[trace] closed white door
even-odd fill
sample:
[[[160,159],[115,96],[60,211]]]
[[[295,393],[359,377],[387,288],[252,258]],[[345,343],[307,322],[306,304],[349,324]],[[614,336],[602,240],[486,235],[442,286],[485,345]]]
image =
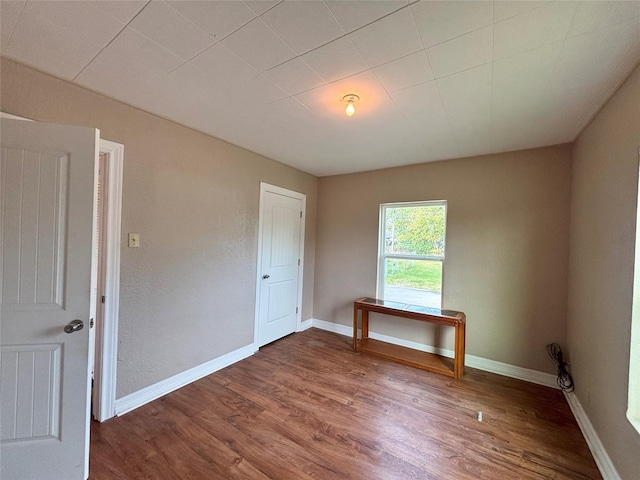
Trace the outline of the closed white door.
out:
[[[260,266],[259,267],[258,346],[264,345],[294,332],[297,326],[300,272],[301,268],[301,248],[303,199],[267,190],[262,194],[261,213],[262,217]]]
[[[1,119],[2,142],[0,179],[1,251],[1,345],[0,428],[1,479],[86,479],[88,475],[89,421],[89,338],[91,266],[94,208],[94,167],[98,153],[99,133],[96,129]]]

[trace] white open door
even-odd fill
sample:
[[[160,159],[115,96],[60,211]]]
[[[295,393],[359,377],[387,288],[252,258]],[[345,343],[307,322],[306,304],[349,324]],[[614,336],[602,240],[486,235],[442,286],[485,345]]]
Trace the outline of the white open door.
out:
[[[0,213],[1,243],[0,310],[1,348],[0,420],[1,462],[0,477],[4,479],[86,479],[88,475],[89,421],[89,326],[92,244],[94,217],[94,166],[98,154],[99,131],[95,129],[1,119]]]
[[[258,310],[258,347],[266,344],[296,331],[301,291],[300,284],[303,229],[303,195],[273,186],[263,185],[261,201],[260,256],[259,265]]]

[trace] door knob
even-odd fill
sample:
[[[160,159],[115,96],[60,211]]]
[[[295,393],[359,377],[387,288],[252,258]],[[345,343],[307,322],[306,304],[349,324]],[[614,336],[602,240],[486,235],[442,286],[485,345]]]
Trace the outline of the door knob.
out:
[[[77,319],[72,321],[64,327],[64,329],[65,333],[69,334],[83,329],[84,325],[83,321]]]
[[[270,278],[270,275],[266,274],[261,278],[266,279]]]

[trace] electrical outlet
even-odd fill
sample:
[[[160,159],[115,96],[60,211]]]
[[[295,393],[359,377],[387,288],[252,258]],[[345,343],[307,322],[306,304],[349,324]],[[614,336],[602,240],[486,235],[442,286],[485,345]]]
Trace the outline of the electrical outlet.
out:
[[[140,247],[140,234],[138,233],[129,233],[128,236],[128,246],[131,248],[135,248]]]

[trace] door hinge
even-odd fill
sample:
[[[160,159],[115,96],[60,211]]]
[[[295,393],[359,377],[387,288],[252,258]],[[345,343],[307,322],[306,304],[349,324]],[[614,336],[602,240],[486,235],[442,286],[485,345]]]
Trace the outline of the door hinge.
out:
[[[101,303],[104,304],[106,299],[107,298],[103,295],[101,298]]]
[[[298,259],[298,267],[300,264],[300,259]]]
[[[303,213],[304,212],[300,211],[300,218],[302,218]]]
[[[93,328],[94,324],[94,320],[92,317],[90,320],[90,328]]]
[[[297,314],[299,309],[298,308],[297,306],[296,308],[296,314]]]

